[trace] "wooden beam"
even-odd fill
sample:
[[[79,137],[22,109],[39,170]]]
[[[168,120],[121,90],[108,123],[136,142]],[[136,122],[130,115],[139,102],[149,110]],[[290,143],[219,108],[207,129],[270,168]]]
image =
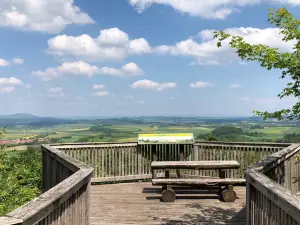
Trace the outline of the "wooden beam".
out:
[[[258,147],[259,146],[264,147],[262,146],[271,147],[280,147],[284,148],[289,146],[292,144],[290,143],[277,143],[259,142],[228,142],[210,141],[199,141],[194,143],[195,146],[202,145],[210,146],[214,146],[218,145],[223,146],[242,147],[249,146],[254,146]]]
[[[150,174],[145,174],[143,175],[134,175],[122,176],[108,177],[96,178],[92,178],[92,183],[99,183],[112,182],[125,181],[136,180],[151,179],[152,177],[152,175]]]
[[[57,206],[61,204],[66,201],[66,200],[83,186],[89,182],[91,178],[93,170],[91,169],[88,170],[82,169],[49,190],[33,200],[25,205],[15,210],[8,214],[8,216],[21,219],[27,222],[24,224],[35,224],[41,220],[57,208]]]
[[[19,219],[11,217],[0,217],[0,224],[3,225],[21,225],[23,221],[22,219]]]
[[[236,161],[155,161],[151,163],[151,168],[154,169],[164,169],[168,168],[183,169],[235,169],[240,167],[240,164]]]
[[[208,185],[228,185],[241,184],[245,184],[245,179],[234,179],[228,178],[224,179],[216,178],[212,178],[210,179],[154,179],[152,180],[152,184],[156,186],[168,185],[185,186],[189,186]]]
[[[288,214],[297,221],[300,221],[300,199],[295,195],[294,195],[288,190],[279,184],[269,178],[263,174],[256,171],[248,171],[247,175],[246,180],[260,192]]]
[[[57,144],[51,144],[50,146],[54,147],[58,149],[66,149],[71,148],[69,149],[86,148],[92,148],[89,150],[94,150],[94,148],[105,147],[120,147],[133,146],[137,146],[137,142],[119,143],[104,143],[106,142],[100,143],[96,143],[96,142],[94,143],[79,143]]]
[[[249,167],[248,166],[248,170],[253,170],[265,173],[267,172],[278,165],[292,156],[298,152],[299,152],[300,148],[300,144],[293,144],[285,148],[280,151],[275,153],[263,160]]]

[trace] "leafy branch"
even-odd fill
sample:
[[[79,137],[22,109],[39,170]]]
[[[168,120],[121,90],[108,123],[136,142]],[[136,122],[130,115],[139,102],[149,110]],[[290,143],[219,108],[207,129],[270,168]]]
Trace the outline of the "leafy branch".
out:
[[[286,118],[291,120],[295,119],[300,120],[300,101],[299,103],[300,95],[300,20],[295,19],[291,13],[290,14],[286,8],[279,8],[278,10],[270,9],[268,21],[279,29],[283,37],[281,41],[293,43],[293,52],[280,52],[278,48],[272,48],[268,46],[260,44],[250,44],[245,41],[243,37],[237,36],[233,36],[224,32],[224,31],[215,32],[214,38],[218,40],[217,47],[222,47],[222,43],[226,40],[229,40],[229,46],[233,49],[235,49],[238,56],[243,60],[259,62],[261,67],[268,69],[266,70],[277,69],[282,70],[280,79],[289,78],[290,81],[287,85],[277,96],[281,99],[290,96],[294,96],[298,101],[292,108],[279,110],[274,112],[262,112],[254,110],[255,115],[261,116],[265,119],[270,118],[276,118],[280,120]]]

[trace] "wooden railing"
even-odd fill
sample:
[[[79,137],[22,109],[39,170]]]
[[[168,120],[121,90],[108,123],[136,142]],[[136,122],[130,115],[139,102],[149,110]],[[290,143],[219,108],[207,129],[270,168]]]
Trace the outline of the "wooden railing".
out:
[[[5,217],[0,218],[0,224],[29,225],[43,225],[47,224],[56,225],[90,225],[90,188],[93,169],[69,156],[57,149],[48,145],[42,145],[43,163],[43,183],[44,193],[27,204],[17,209],[10,213]]]
[[[75,144],[43,145],[43,179],[44,193],[34,200],[10,213],[5,217],[0,218],[0,224],[27,225],[41,224],[65,225],[90,225],[90,187],[91,181],[99,182],[144,179],[151,177],[150,165],[154,156],[158,160],[180,160],[179,155],[183,155],[182,160],[237,160],[241,165],[241,169],[237,171],[227,170],[227,177],[241,178],[245,176],[247,184],[247,219],[248,225],[274,224],[281,225],[300,224],[300,199],[295,195],[300,191],[299,172],[299,167],[297,156],[300,149],[300,145],[296,144],[236,143],[201,142],[183,147],[179,145],[138,146],[135,142],[129,143],[97,143]],[[197,171],[190,175],[212,176],[217,175],[212,171],[201,172]],[[250,165],[254,165],[247,169]]]
[[[72,157],[94,168],[94,175],[92,180],[95,182],[118,181],[126,180],[143,179],[151,178],[151,170],[150,166],[155,154],[157,160],[179,160],[180,152],[184,155],[183,160],[187,160],[191,161],[198,160],[237,160],[241,165],[240,170],[227,170],[226,177],[239,178],[243,178],[245,169],[249,166],[280,150],[289,145],[289,144],[250,143],[240,143],[202,142],[197,142],[194,146],[190,145],[183,147],[179,145],[150,145],[138,146],[136,142],[131,142],[127,143],[102,143],[68,144],[52,145],[56,148],[62,151]],[[192,175],[209,176],[213,176],[217,175],[215,171],[184,171]]]
[[[298,156],[300,149],[300,144],[293,144],[268,157],[255,165],[248,168],[245,174],[246,181],[247,199],[246,205],[247,213],[247,225],[300,225],[300,198],[297,197],[296,193],[300,191],[300,183],[299,179],[300,171]]]

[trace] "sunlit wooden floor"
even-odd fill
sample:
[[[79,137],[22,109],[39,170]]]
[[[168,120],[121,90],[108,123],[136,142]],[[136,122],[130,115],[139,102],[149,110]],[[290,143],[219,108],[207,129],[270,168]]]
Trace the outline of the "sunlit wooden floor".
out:
[[[176,190],[177,200],[173,203],[160,202],[161,192],[161,188],[153,186],[151,183],[128,183],[126,184],[119,184],[97,185],[92,185],[91,204],[91,225],[104,225],[142,224],[140,225],[163,224],[167,225],[176,224],[186,224],[217,225],[221,224],[240,225],[245,225],[245,187],[234,187],[239,198],[233,203],[226,203],[219,201],[215,191],[211,190],[190,190],[186,191]]]

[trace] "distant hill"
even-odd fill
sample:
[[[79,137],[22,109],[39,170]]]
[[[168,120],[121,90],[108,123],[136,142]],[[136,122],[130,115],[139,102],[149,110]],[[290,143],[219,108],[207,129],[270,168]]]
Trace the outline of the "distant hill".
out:
[[[62,119],[49,117],[41,117],[26,113],[15,113],[17,114],[7,115],[0,115],[0,127],[7,126],[14,126],[19,125],[17,126],[23,125],[36,127],[49,126],[55,125],[62,124],[74,123],[76,121],[66,119]]]
[[[17,114],[5,115],[0,115],[0,119],[37,119],[41,117],[33,115],[32,114],[24,113],[23,113],[15,113]]]

